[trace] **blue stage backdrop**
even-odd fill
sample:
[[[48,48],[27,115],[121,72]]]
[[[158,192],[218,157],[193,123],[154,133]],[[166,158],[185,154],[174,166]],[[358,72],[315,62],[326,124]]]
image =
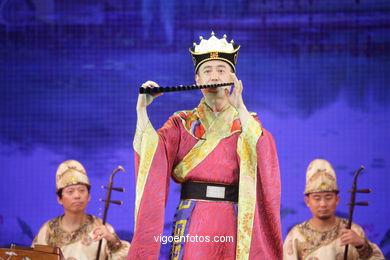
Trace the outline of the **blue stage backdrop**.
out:
[[[349,194],[354,171],[361,165],[366,166],[358,186],[373,189],[373,194],[357,196],[359,200],[369,201],[371,206],[357,208],[354,220],[364,227],[370,240],[378,244],[386,255],[390,258],[390,190],[389,165],[390,151],[390,3],[384,0],[341,0],[207,1],[95,0],[87,1],[65,0],[0,0],[0,150],[1,154],[0,181],[0,248],[10,244],[29,245],[43,223],[64,212],[55,199],[55,174],[57,166],[66,159],[77,159],[85,165],[92,184],[91,199],[87,212],[97,215],[102,212],[103,205],[98,199],[106,196],[99,186],[107,184],[109,175],[116,166],[123,165],[127,172],[117,174],[115,185],[125,187],[126,193],[113,193],[113,199],[124,201],[124,205],[110,207],[108,222],[113,224],[121,238],[131,240],[134,223],[135,184],[132,141],[136,124],[135,108],[138,88],[144,81],[153,80],[162,85],[194,84],[193,64],[188,49],[201,35],[208,39],[212,29],[219,38],[225,35],[242,46],[238,59],[237,74],[244,84],[244,100],[249,110],[257,112],[264,125],[275,137],[280,162],[282,181],[282,225],[284,238],[292,226],[312,216],[303,201],[306,167],[312,159],[319,157],[328,159],[335,166],[341,194],[337,215],[347,218]],[[159,128],[174,111],[196,107],[201,97],[200,90],[175,93],[167,93],[153,103],[149,111],[154,127]],[[180,187],[172,181],[166,215],[165,235],[171,234],[173,214],[178,202]],[[167,259],[169,245],[163,245],[160,259]]]

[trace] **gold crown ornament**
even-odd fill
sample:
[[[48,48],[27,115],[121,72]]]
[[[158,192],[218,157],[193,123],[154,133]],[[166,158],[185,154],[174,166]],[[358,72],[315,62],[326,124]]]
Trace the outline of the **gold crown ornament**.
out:
[[[56,187],[57,191],[71,185],[80,184],[90,185],[88,177],[86,172],[85,169],[81,163],[75,160],[69,160],[62,162],[59,166],[56,173]]]
[[[212,31],[211,36],[207,41],[201,35],[199,44],[194,43],[192,48],[189,49],[192,56],[195,67],[195,73],[197,73],[200,66],[202,63],[212,60],[220,60],[228,63],[231,67],[234,73],[235,71],[235,65],[237,61],[237,57],[239,49],[240,49],[240,45],[235,45],[232,39],[229,44],[226,39],[227,38],[226,34],[219,40]]]
[[[314,159],[309,165],[306,172],[306,185],[304,193],[306,195],[316,192],[339,192],[337,184],[336,175],[334,170],[331,164],[327,160],[321,159]]]

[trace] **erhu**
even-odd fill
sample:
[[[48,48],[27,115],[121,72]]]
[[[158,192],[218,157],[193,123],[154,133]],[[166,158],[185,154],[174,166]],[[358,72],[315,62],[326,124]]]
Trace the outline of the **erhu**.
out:
[[[347,229],[351,229],[352,222],[354,210],[354,206],[369,206],[368,202],[355,202],[356,198],[356,193],[371,193],[371,189],[357,189],[357,180],[359,173],[365,168],[361,165],[358,170],[355,172],[354,177],[352,188],[353,189],[347,192],[351,192],[351,196],[350,203],[348,203],[349,207],[349,215],[348,220]],[[344,255],[344,260],[347,260],[348,256],[348,249],[349,245],[348,244],[345,246]]]
[[[122,166],[118,166],[111,174],[109,179],[109,183],[108,186],[102,186],[102,189],[107,189],[106,199],[100,199],[100,201],[104,201],[105,203],[103,219],[103,225],[105,225],[107,217],[108,210],[110,203],[117,204],[117,205],[121,205],[124,203],[121,201],[111,200],[111,196],[112,190],[119,191],[119,192],[123,192],[126,190],[123,188],[119,188],[113,187],[113,179],[115,174],[119,171],[124,171],[124,169]],[[96,259],[99,260],[102,242],[100,239],[97,252]]]
[[[147,88],[140,87],[139,90],[139,94],[152,94],[169,92],[180,91],[195,90],[197,89],[214,88],[234,85],[234,83],[220,83],[220,84],[200,85],[195,85],[197,84],[191,85],[184,85],[159,87]]]

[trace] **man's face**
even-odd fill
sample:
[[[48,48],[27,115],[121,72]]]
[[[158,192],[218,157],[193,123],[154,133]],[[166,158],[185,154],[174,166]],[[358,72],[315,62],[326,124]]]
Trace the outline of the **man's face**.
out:
[[[319,219],[324,220],[328,219],[334,216],[335,211],[340,199],[340,195],[339,197],[335,192],[315,192],[317,193],[312,193],[305,197],[305,200],[306,204],[310,209],[314,217]]]
[[[225,83],[232,82],[231,75],[232,70],[228,63],[218,60],[212,60],[204,63],[199,67],[198,72],[195,76],[195,80],[198,85],[205,85]],[[230,86],[226,87],[213,88],[201,89],[203,95],[226,95],[225,88],[230,92]]]
[[[78,185],[72,185],[67,187],[62,190],[62,200],[58,197],[57,199],[59,203],[63,206],[65,211],[68,211],[73,213],[84,212],[84,211],[87,206],[90,199],[90,195],[88,189],[85,185],[81,184],[76,184]]]

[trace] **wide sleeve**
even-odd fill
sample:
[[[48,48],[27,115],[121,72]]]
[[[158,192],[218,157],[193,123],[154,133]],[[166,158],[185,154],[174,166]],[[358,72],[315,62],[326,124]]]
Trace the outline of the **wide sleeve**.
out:
[[[134,142],[135,158],[136,186],[135,221],[134,234],[128,256],[128,259],[158,259],[160,250],[161,242],[159,239],[163,232],[165,208],[169,189],[169,180],[177,152],[180,140],[180,120],[173,115],[164,125],[164,126],[156,132],[152,125],[149,121],[146,127],[142,132],[137,126]]]
[[[369,260],[382,260],[386,259],[383,254],[381,250],[376,244],[369,241],[367,242],[369,243],[373,250],[371,257],[370,256]]]
[[[45,223],[40,229],[38,233],[34,239],[31,246],[34,247],[35,244],[44,245],[48,245],[46,240],[48,229],[48,223]]]
[[[253,229],[253,236],[251,248],[251,255],[262,255],[266,259],[282,259],[283,251],[280,215],[281,186],[279,165],[278,160],[275,142],[273,136],[266,130],[262,127],[262,133],[256,144],[257,158],[257,174],[256,197],[256,204]],[[252,125],[246,125],[247,127],[254,128],[261,124],[256,116],[252,118],[256,120],[250,120]]]
[[[107,242],[105,247],[106,255],[108,255],[108,259],[111,260],[125,259],[128,254],[130,246],[129,242],[120,239],[116,234],[114,228],[110,225],[106,223],[106,225],[108,229],[115,237],[116,238],[114,242]]]
[[[366,259],[373,260],[380,260],[385,259],[381,251],[377,245],[373,243],[368,240],[364,231],[363,228],[358,225],[354,223],[352,225],[352,230],[356,232],[357,234],[365,239],[365,244],[360,248],[356,248],[357,251],[359,256],[359,259],[364,260],[368,260]]]
[[[283,260],[298,260],[298,249],[296,243],[293,242],[297,240],[296,239],[295,235],[297,231],[296,231],[294,227],[288,234],[284,242],[283,247]]]

